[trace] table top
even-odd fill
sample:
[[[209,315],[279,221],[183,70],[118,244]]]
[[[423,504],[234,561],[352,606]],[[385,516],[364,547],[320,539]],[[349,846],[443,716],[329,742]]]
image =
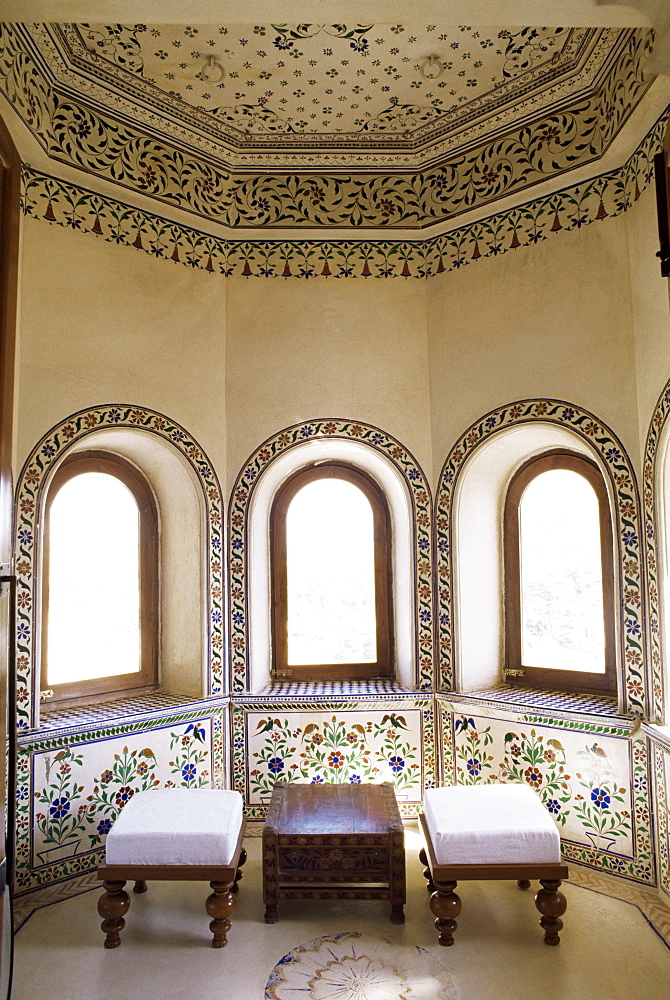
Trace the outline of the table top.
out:
[[[284,835],[329,835],[386,834],[392,829],[403,829],[392,783],[335,784],[331,783],[306,784],[277,782],[274,787],[266,823],[267,828]]]

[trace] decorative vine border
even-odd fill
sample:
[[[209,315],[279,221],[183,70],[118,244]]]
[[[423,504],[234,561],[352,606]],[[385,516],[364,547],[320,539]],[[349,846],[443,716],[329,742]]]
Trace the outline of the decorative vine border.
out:
[[[232,693],[248,691],[250,681],[249,664],[249,640],[247,625],[249,603],[247,553],[249,538],[248,519],[251,499],[260,475],[277,456],[307,441],[344,439],[362,443],[386,456],[401,475],[406,485],[412,508],[413,567],[415,588],[417,684],[421,690],[432,690],[434,654],[432,584],[432,505],[430,487],[416,460],[397,440],[373,425],[336,418],[319,418],[290,426],[269,438],[251,455],[237,479],[230,496],[228,551],[230,572],[229,629],[231,649]]]
[[[533,246],[562,231],[570,231],[627,212],[653,178],[653,156],[661,147],[666,118],[663,114],[625,165],[581,184],[570,187],[436,237],[411,241],[384,238],[316,240],[286,239],[237,240],[217,237],[39,172],[24,164],[22,170],[22,210],[26,215],[126,246],[166,261],[227,276],[264,277],[407,277],[424,278],[454,270],[485,257],[496,256],[527,246]]]
[[[652,740],[651,745],[654,756],[654,766],[653,770],[655,786],[659,873],[659,886],[663,893],[670,897],[670,817],[668,797],[668,781],[670,774],[670,752],[667,747],[659,745]]]
[[[33,688],[36,671],[36,638],[41,627],[35,598],[41,568],[39,562],[41,522],[40,513],[45,486],[52,468],[74,444],[93,432],[105,428],[128,428],[152,433],[171,444],[192,467],[201,483],[206,512],[207,528],[208,578],[207,605],[208,694],[222,695],[224,687],[223,657],[222,510],[221,492],[217,477],[202,448],[184,428],[156,411],[130,404],[114,404],[82,410],[67,418],[48,431],[35,447],[26,461],[17,483],[15,517],[15,570],[17,578],[17,721],[19,732],[36,726],[39,692]]]
[[[518,401],[491,411],[469,428],[460,438],[448,456],[441,472],[436,500],[438,594],[440,687],[448,690],[454,687],[453,648],[453,515],[452,504],[455,488],[465,464],[479,445],[499,432],[512,426],[540,421],[569,428],[600,454],[607,469],[616,501],[615,535],[619,574],[618,605],[620,618],[620,684],[622,711],[644,718],[648,697],[645,669],[643,626],[644,595],[641,582],[643,552],[639,526],[641,522],[638,490],[634,470],[622,444],[612,431],[592,414],[574,404],[548,398]]]
[[[646,441],[643,472],[646,553],[648,585],[648,618],[647,637],[650,663],[651,687],[653,701],[650,705],[649,720],[663,725],[665,718],[663,663],[660,630],[660,602],[657,539],[660,527],[656,499],[656,484],[658,455],[658,445],[670,412],[670,380],[662,391],[653,413]]]

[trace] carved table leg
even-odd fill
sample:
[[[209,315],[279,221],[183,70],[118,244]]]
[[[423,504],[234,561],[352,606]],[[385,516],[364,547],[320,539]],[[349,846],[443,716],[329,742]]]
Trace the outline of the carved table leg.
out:
[[[517,881],[517,884],[520,889],[525,890],[529,889],[531,884],[530,880],[523,879]]]
[[[461,899],[455,891],[457,881],[435,882],[436,891],[430,896],[430,907],[436,918],[434,922],[439,934],[439,945],[450,946],[454,943],[453,933],[457,927],[456,917],[460,914],[462,906]]]
[[[436,891],[436,887],[433,881],[425,848],[421,847],[419,854],[419,859],[424,868],[423,874],[427,881],[427,890],[430,894]]]
[[[227,933],[231,927],[231,922],[229,918],[236,908],[237,903],[232,890],[235,883],[211,881],[212,894],[208,896],[205,904],[207,913],[212,917],[209,927],[213,935],[212,947],[221,948],[227,944]]]
[[[405,924],[405,919],[404,908],[403,904],[393,903],[391,906],[390,922],[394,924]]]
[[[144,880],[136,880],[133,889],[133,893],[139,894],[143,893],[147,891],[147,882]]]
[[[247,861],[247,851],[242,847],[241,849],[232,892],[236,894],[239,890],[239,881],[243,876],[243,872],[240,870]]]
[[[278,910],[278,906],[275,902],[274,904],[267,904],[265,908],[264,921],[267,924],[273,924],[278,922],[279,917]]]
[[[130,896],[124,891],[125,881],[110,881],[104,880],[103,885],[105,891],[98,901],[97,907],[99,915],[104,918],[100,926],[106,935],[104,944],[105,948],[117,948],[120,944],[120,933],[125,925],[124,914],[128,911],[130,904]]]
[[[540,923],[545,932],[544,940],[547,945],[556,945],[560,942],[559,932],[564,925],[560,917],[566,912],[567,902],[563,894],[558,891],[561,885],[561,880],[539,879],[542,887],[535,896],[535,903],[538,910],[542,915]]]

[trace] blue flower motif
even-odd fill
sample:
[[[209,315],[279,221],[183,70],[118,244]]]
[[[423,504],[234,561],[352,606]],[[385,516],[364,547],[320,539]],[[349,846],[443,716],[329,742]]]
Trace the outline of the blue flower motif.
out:
[[[561,806],[557,799],[549,799],[546,803],[546,807],[549,812],[554,815],[558,814],[560,812]]]
[[[177,429],[173,429],[171,433],[171,437],[176,441],[181,441],[185,439],[185,434],[181,430]]]
[[[303,438],[306,438],[314,434],[314,428],[310,425],[305,425],[301,428],[300,433]]]
[[[495,426],[496,422],[496,418],[494,416],[490,416],[486,418],[485,425],[490,429],[491,429]]]
[[[448,553],[449,547],[447,539],[440,539],[438,542],[438,550],[444,554]]]
[[[185,765],[182,769],[182,775],[185,782],[191,782],[195,779],[196,775],[196,768],[194,764],[190,763]]]
[[[232,549],[235,551],[240,551],[243,547],[243,541],[239,538],[235,538],[232,543]]]
[[[212,474],[211,469],[205,465],[200,467],[200,474],[203,479],[207,479],[211,478]]]
[[[258,470],[252,466],[250,466],[245,469],[244,475],[249,479],[253,480],[256,476]]]
[[[109,831],[112,824],[110,818],[105,818],[97,825],[97,830],[100,835],[106,835]]]
[[[376,445],[378,445],[382,443],[384,439],[382,434],[378,433],[374,433],[371,437],[371,441]]]
[[[474,776],[479,775],[481,771],[481,762],[477,758],[473,758],[466,761],[467,771]]]
[[[29,626],[25,623],[20,623],[17,629],[17,638],[23,641],[27,640],[30,634]]]
[[[50,444],[48,443],[43,446],[41,450],[43,455],[47,457],[52,457],[55,453],[55,448]]]
[[[625,624],[626,630],[628,634],[636,637],[640,635],[640,626],[639,622],[634,619],[629,618],[625,620]]]
[[[274,40],[273,44],[279,49],[283,51],[288,50],[293,47],[293,41],[289,41],[285,39],[278,35]]]
[[[313,784],[324,783],[324,778],[318,775],[312,778],[311,783]]]
[[[254,199],[251,203],[252,207],[257,209],[257,217],[260,218],[269,213],[270,208],[270,204],[268,200],[264,198]]]
[[[575,410],[570,407],[565,407],[562,412],[561,419],[566,421],[570,421],[574,418],[575,414]]]
[[[419,471],[415,468],[411,468],[408,473],[409,479],[413,481],[420,479],[420,475]]]
[[[440,615],[439,621],[442,626],[449,627],[450,623],[450,616],[447,612]]]
[[[212,622],[216,624],[220,624],[222,620],[222,615],[219,609],[213,611],[211,616],[212,618]]]
[[[606,460],[611,463],[618,462],[622,461],[623,457],[621,453],[618,449],[614,448],[610,448],[605,454]]]
[[[610,804],[610,796],[605,789],[596,788],[591,789],[591,799],[597,808],[605,810],[609,808]]]
[[[355,784],[359,784],[361,783],[361,779],[360,775],[354,774],[349,779],[350,783]]]
[[[431,614],[429,610],[425,609],[420,612],[419,617],[421,621],[425,623],[430,622],[431,618]]]
[[[50,808],[50,815],[57,819],[67,814],[70,810],[70,802],[66,797],[54,798]]]
[[[350,46],[354,51],[361,52],[365,52],[368,50],[369,44],[366,38],[361,38],[350,42]]]
[[[394,773],[399,773],[405,766],[405,762],[403,758],[399,756],[394,756],[389,759],[389,765]]]
[[[646,534],[648,539],[649,539],[653,538],[654,534],[654,528],[652,524],[648,523],[646,526]]]
[[[117,408],[111,408],[108,414],[108,420],[114,423],[118,423],[121,419],[121,411]]]
[[[18,531],[18,538],[21,545],[27,546],[31,544],[33,540],[32,532],[24,528]]]
[[[636,533],[631,530],[627,530],[622,533],[622,540],[626,546],[631,547],[637,545],[638,539]]]
[[[21,801],[25,800],[29,797],[26,785],[16,789],[16,795],[17,801]]]
[[[421,538],[418,543],[418,547],[423,551],[427,550],[430,546],[430,541],[426,538]]]
[[[240,611],[235,611],[232,616],[233,623],[239,626],[244,623],[244,614]]]
[[[284,768],[284,762],[282,758],[278,757],[274,757],[268,761],[268,767],[271,773],[276,774],[280,773]]]
[[[444,477],[443,482],[445,486],[449,486],[453,481],[454,476],[453,471],[450,470],[445,473]]]
[[[211,545],[213,550],[217,551],[221,549],[221,540],[219,536],[213,536],[211,540]]]

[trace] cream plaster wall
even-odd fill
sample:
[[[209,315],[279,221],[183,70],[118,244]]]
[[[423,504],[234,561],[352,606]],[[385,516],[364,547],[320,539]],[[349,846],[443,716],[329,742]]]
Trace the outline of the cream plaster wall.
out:
[[[229,487],[250,453],[267,437],[287,425],[318,416],[348,417],[378,425],[409,448],[430,478],[432,462],[431,451],[428,359],[424,282],[415,280],[351,279],[230,279],[228,290],[228,344],[226,382],[227,425],[229,430]]]
[[[456,440],[470,424],[491,409],[517,399],[544,396],[568,400],[590,410],[609,425],[622,440],[635,464],[639,465],[638,434],[626,219],[620,216],[570,232],[560,232],[542,243],[471,263],[459,270],[429,280],[427,300],[433,444],[436,472]]]
[[[20,359],[18,385],[18,467],[36,442],[53,424],[81,408],[112,402],[129,402],[155,409],[184,425],[195,436],[219,471],[225,468],[225,409],[223,397],[225,352],[225,281],[201,270],[191,270],[38,220],[24,219],[21,287]]]
[[[637,395],[639,414],[640,448],[644,449],[646,437],[655,405],[670,376],[670,304],[668,294],[670,283],[661,276],[660,263],[656,255],[659,246],[654,186],[650,185],[643,193],[637,203],[626,215],[628,234],[631,280],[631,300],[635,339]]]

